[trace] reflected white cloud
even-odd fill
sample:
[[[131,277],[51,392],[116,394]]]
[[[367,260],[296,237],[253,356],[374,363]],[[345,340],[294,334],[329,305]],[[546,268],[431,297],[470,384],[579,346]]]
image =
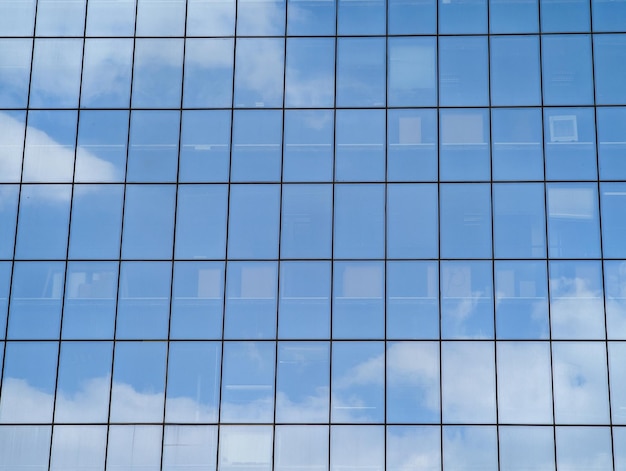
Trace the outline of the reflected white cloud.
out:
[[[604,305],[602,291],[591,287],[588,280],[578,277],[572,278],[560,277],[550,279],[550,286],[552,291],[551,312],[552,334],[554,338],[565,339],[574,339],[578,338],[593,339],[604,337]]]

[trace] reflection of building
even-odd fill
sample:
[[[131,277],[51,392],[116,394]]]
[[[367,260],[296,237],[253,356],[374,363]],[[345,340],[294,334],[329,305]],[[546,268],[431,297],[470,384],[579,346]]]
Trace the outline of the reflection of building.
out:
[[[625,471],[626,463],[626,153],[626,0],[0,0],[0,471],[64,470],[367,471],[574,470]]]

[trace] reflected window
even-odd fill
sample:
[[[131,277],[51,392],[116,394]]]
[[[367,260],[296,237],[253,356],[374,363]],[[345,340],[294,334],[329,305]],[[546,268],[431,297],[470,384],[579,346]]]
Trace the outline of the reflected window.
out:
[[[339,38],[337,44],[336,95],[336,107],[381,107],[385,105],[385,64],[386,60],[385,53],[386,48],[384,38]]]
[[[437,102],[436,73],[436,47],[435,38],[389,38],[388,78],[388,106],[435,106]]]
[[[440,110],[440,179],[449,181],[476,180],[490,180],[489,115],[488,110],[474,109],[468,110],[459,109],[455,110]]]
[[[491,56],[490,71],[491,105],[541,105],[541,97],[539,51],[539,36],[519,36],[497,37],[493,36],[490,41],[490,52]]]
[[[439,0],[438,16],[439,18],[439,34],[456,34],[487,33],[487,0]]]
[[[626,104],[626,94],[621,85],[626,79],[626,67],[623,65],[626,61],[626,40],[623,34],[618,35],[603,35],[598,37],[594,37],[594,77],[596,88],[596,100],[598,104]]]
[[[488,46],[486,37],[440,37],[439,42],[439,106],[487,106],[489,101],[488,86]],[[461,3],[455,1],[455,5]]]
[[[536,33],[538,30],[538,19],[539,13],[538,4],[538,0],[489,0],[489,11],[490,33]]]
[[[163,456],[162,471],[182,471],[197,468],[214,471],[215,467],[217,451],[217,438],[218,432],[216,426],[193,426],[172,425],[164,427],[163,452]]]
[[[385,112],[381,110],[336,110],[335,159],[335,181],[381,181],[385,179]]]
[[[626,108],[622,107],[604,107],[596,109],[597,122],[599,166],[600,180],[626,180],[626,161],[623,157],[626,147]]]

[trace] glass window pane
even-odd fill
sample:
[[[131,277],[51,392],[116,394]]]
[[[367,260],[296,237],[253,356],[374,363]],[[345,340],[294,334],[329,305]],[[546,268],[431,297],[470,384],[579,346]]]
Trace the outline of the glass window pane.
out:
[[[550,345],[544,342],[497,342],[498,410],[498,419],[501,423],[552,424],[552,403]]]
[[[282,198],[283,196],[282,209],[281,252],[281,258],[330,258],[331,254],[332,220],[332,185],[299,185],[283,185]]]
[[[113,338],[115,317],[117,286],[118,282],[118,262],[69,262],[68,266],[63,315],[62,338],[67,339],[81,339],[90,338],[109,339]]]
[[[620,35],[603,35],[594,37],[594,77],[596,88],[596,102],[600,104],[626,104],[626,93],[622,85],[626,79],[626,35],[622,34]]]
[[[171,425],[164,428],[163,455],[162,471],[186,471],[196,469],[200,469],[208,471],[215,471],[217,450],[217,438],[218,432],[216,426],[194,426]]]
[[[85,16],[86,0],[39,0],[37,5],[36,32],[36,36],[82,36],[85,22]]]
[[[274,412],[275,342],[225,342],[223,348],[221,412],[220,418],[221,422],[234,422],[253,423],[262,422],[269,423],[273,422]],[[246,446],[239,446],[232,450],[233,452],[238,448],[245,451]],[[271,437],[269,454],[271,457]],[[219,462],[224,462],[224,455]],[[224,442],[220,440],[220,447]],[[261,446],[257,445],[257,451]]]
[[[626,248],[623,242],[623,235],[626,231],[626,185],[622,183],[604,183],[601,187],[602,219],[603,253],[606,258],[626,258]]]
[[[548,232],[549,256],[555,258],[595,258],[600,257],[600,238],[598,208],[598,191],[595,185],[580,183],[566,183],[562,184],[547,184]]]
[[[387,180],[392,181],[436,181],[438,177],[437,134],[438,130],[436,110],[417,109],[407,110],[388,109],[387,114]]]
[[[5,337],[8,302],[11,279],[11,262],[0,262],[0,340]],[[0,354],[0,361],[2,357]]]
[[[224,282],[224,262],[174,262],[174,281],[172,307],[170,323],[170,337],[174,339],[221,338]]]
[[[231,185],[230,190],[229,222],[228,233],[228,258],[261,258],[272,259],[278,257],[278,240],[280,212],[280,185],[258,185]]]
[[[282,112],[278,110],[239,110],[234,112],[233,119],[233,140],[231,170],[231,181],[246,181],[280,181],[281,176]]]
[[[336,8],[335,0],[288,0],[287,15],[287,31],[289,36],[298,35],[313,35],[326,36],[335,34],[336,20],[335,18]]]
[[[0,182],[19,182],[21,178],[22,168],[22,160],[24,145],[24,136],[26,127],[25,123],[26,117],[26,111],[14,111],[4,110],[0,112],[0,129],[2,129],[0,144]]]
[[[575,471],[581,469],[593,469],[599,471],[611,471],[613,468],[612,458],[611,431],[608,427],[556,427],[556,452],[558,471]]]
[[[11,295],[11,303],[9,319],[8,337],[12,339],[51,339],[58,338],[59,334],[60,320],[64,282],[65,262],[17,262],[14,266]]]
[[[439,345],[433,342],[394,342],[387,344],[386,359],[386,392],[387,412],[386,419],[388,423],[438,423],[440,419],[439,392]]]
[[[533,33],[538,31],[538,0],[489,0],[489,11],[490,33]]]
[[[488,13],[487,4],[487,0],[472,0],[456,2],[447,0],[439,0],[438,17],[439,15],[439,34],[456,34],[487,33],[487,19]]]
[[[549,265],[550,275],[550,295],[551,337],[559,339],[601,339],[605,337],[604,307],[602,285],[602,271],[601,264],[596,261],[551,261]]]
[[[244,339],[267,338],[274,338],[276,325],[277,267],[276,262],[228,262],[226,291],[227,297],[224,329],[226,338]]]
[[[56,397],[55,422],[80,423],[106,423],[108,417],[110,379],[112,363],[111,359],[113,347],[111,342],[62,342],[60,355]]]
[[[237,39],[235,64],[234,103],[236,107],[282,107],[283,101],[284,55],[284,39],[275,38],[247,39]]]
[[[0,466],[4,469],[12,469],[18,471],[44,471],[48,470],[49,453],[50,449],[51,426],[4,426],[0,428]]]
[[[626,262],[622,261],[605,260],[604,265],[604,276],[607,331],[609,339],[626,339]]]
[[[280,296],[278,316],[278,337],[287,339],[330,338],[330,274],[331,268],[329,262],[281,262],[280,285]]]
[[[171,262],[124,262],[121,264],[116,327],[116,339],[142,339],[167,338],[170,298]]]
[[[420,469],[424,471],[439,471],[441,468],[441,432],[439,427],[431,426],[387,426],[386,445],[386,471],[407,471],[407,466],[414,463],[412,471],[416,471]],[[412,470],[410,466],[408,470]]]
[[[388,5],[388,34],[436,34],[437,25],[436,16],[437,10],[437,4],[436,0],[389,0]]]
[[[593,27],[594,31],[618,31],[623,30],[623,26],[626,21],[626,3],[622,0],[615,1],[611,0],[592,0],[592,9]]]
[[[334,67],[335,41],[330,38],[289,38],[287,43],[286,76],[285,107],[332,107],[334,103]]]
[[[172,254],[175,196],[175,185],[126,185],[124,220],[124,227],[122,243],[122,258],[155,258],[170,259]]]
[[[435,38],[414,38],[390,38],[388,45],[389,49],[388,64],[388,102],[390,106],[435,106],[437,102],[436,73],[436,45]]]
[[[94,471],[100,470],[104,470],[107,432],[106,426],[60,426],[56,425],[54,429],[52,444],[52,453],[50,465],[50,471],[81,471],[87,469]]]
[[[214,342],[171,342],[169,349],[167,391],[165,422],[198,423],[216,422],[218,417],[221,355],[221,344]]]
[[[386,6],[384,1],[380,0],[366,0],[361,2],[357,2],[349,0],[338,0],[338,35],[366,35],[370,34],[375,35],[385,34],[386,26]]]
[[[334,256],[338,258],[384,258],[384,185],[335,185]]]
[[[499,184],[493,185],[494,224],[494,244],[495,258],[544,258],[546,254],[546,241],[544,188],[542,184],[517,184]]]
[[[605,342],[559,342],[552,345],[553,365],[553,378],[555,419],[557,424],[605,424],[609,423],[606,347]]]
[[[537,36],[511,36],[509,37],[492,37],[490,43],[491,64],[490,70],[491,104],[496,105],[541,105],[540,71],[539,58],[539,40]]]
[[[335,423],[381,423],[384,419],[384,377],[385,373],[384,363],[385,347],[383,342],[340,342],[334,341],[332,347],[331,411],[331,421]],[[337,451],[343,450],[347,452],[354,451],[354,447],[347,445],[333,448]],[[366,375],[361,374],[365,369]],[[382,436],[378,443],[382,443]]]
[[[330,361],[329,342],[280,342],[278,348],[278,362],[276,402],[276,422],[288,422],[321,423],[327,422],[329,417]]]
[[[489,104],[488,81],[488,46],[486,37],[440,37],[439,42],[439,106],[485,106]],[[455,3],[451,6],[459,5],[461,3]],[[475,0],[466,4],[476,3]]]
[[[445,184],[440,186],[440,233],[441,257],[448,258],[491,258],[491,215],[490,186],[485,184]]]
[[[608,346],[610,381],[610,390],[612,417],[612,423],[621,425],[626,424],[626,371],[623,367],[622,361],[626,354],[626,343],[616,342],[610,342]]]
[[[589,35],[544,35],[542,39],[542,57],[543,91],[544,105],[584,105],[593,103],[592,67],[591,60],[591,43]],[[569,15],[560,15],[565,18]]]
[[[107,471],[159,471],[161,466],[162,426],[128,425],[124,426],[112,425],[109,429],[107,452]]]
[[[283,177],[283,181],[331,181],[333,177],[333,164],[334,114],[332,110],[286,110],[284,116]]]
[[[186,4],[185,0],[169,0],[165,2],[158,0],[138,0],[136,28],[136,34],[139,36],[182,36],[184,32],[185,14],[185,10]]]
[[[496,323],[496,333],[498,339],[547,339],[549,335],[549,330],[546,263],[542,261],[495,261]]]
[[[115,351],[111,392],[110,422],[156,422],[161,423],[163,420],[165,379],[166,347],[165,342],[116,342]],[[109,448],[112,446],[111,429],[109,439]],[[130,445],[133,441],[131,432],[128,441]],[[161,441],[159,428],[159,450]],[[111,460],[111,448],[109,450],[109,460]],[[122,444],[127,441],[121,440]],[[117,442],[116,447],[121,444]]]
[[[229,173],[231,126],[231,112],[223,110],[203,110],[201,111],[183,111],[182,116],[182,132],[179,162],[179,182],[228,182]]]
[[[121,231],[123,196],[124,189],[122,185],[74,185],[71,225],[69,257],[75,259],[117,259],[119,255],[119,248],[121,237]]]
[[[19,189],[19,185],[2,185],[0,192],[0,259],[11,259],[13,255],[17,214],[17,208]]]
[[[284,35],[285,23],[285,0],[238,0],[237,11],[237,35],[246,36],[277,36]]]
[[[384,460],[384,437],[385,431],[383,426],[332,426],[331,431],[330,458],[330,467],[331,471],[340,471],[349,469],[357,471],[382,471],[385,465]]]
[[[233,69],[233,57],[234,39],[187,39],[185,47],[185,70],[183,95],[185,108],[202,108],[209,107],[214,108],[231,107],[232,103]]]
[[[328,471],[329,456],[329,430],[327,426],[307,426],[275,426],[274,467],[275,471],[290,471],[296,469],[307,471]]]
[[[596,110],[597,121],[598,147],[600,180],[626,180],[626,161],[623,157],[626,147],[626,108],[622,107],[601,107]]]
[[[36,8],[35,9],[36,0],[20,0],[18,1],[5,1],[0,4],[0,30],[4,36],[32,36],[33,32],[35,14]]]
[[[566,2],[559,0],[541,0],[541,28],[543,32],[560,32],[589,31],[590,27],[590,21],[589,0],[570,0]]]
[[[219,448],[218,471],[235,471],[243,469],[252,469],[256,471],[270,471],[272,468],[272,456],[273,426],[220,426],[220,433]]]
[[[440,110],[440,179],[452,181],[490,180],[490,132],[489,113],[488,109],[455,109],[455,110]]]
[[[441,360],[443,421],[450,423],[494,423],[496,418],[496,397],[494,344],[489,342],[443,342],[441,349]],[[466,458],[469,454],[463,453]]]
[[[500,471],[515,471],[522,469],[533,471],[553,471],[555,466],[554,449],[554,431],[552,427],[499,427]]]
[[[543,180],[544,170],[542,136],[542,118],[540,109],[492,109],[491,127],[492,139],[492,172],[494,180]]]
[[[485,426],[475,427],[468,427],[448,426],[443,428],[443,459],[445,471],[472,471],[478,469],[485,471],[494,471],[498,470],[497,434],[496,427]]]
[[[336,107],[380,107],[385,105],[385,74],[386,50],[384,38],[338,38],[337,50],[336,89]]]
[[[384,337],[384,263],[375,261],[368,262],[352,261],[350,262],[335,262],[333,276],[334,284],[333,299],[332,338],[354,338],[359,339]]]
[[[0,423],[52,423],[55,382],[57,365],[58,343],[54,342],[7,342],[5,347],[4,372],[0,402]],[[27,446],[30,457],[32,451],[37,450],[31,445],[38,442],[36,440]],[[22,460],[19,464],[26,464],[25,456],[20,453],[18,455]],[[8,452],[9,456],[16,455],[12,452]]]
[[[10,108],[25,108],[27,104],[28,94],[28,84],[30,77],[30,66],[33,42],[29,39],[0,39],[0,106]],[[0,31],[6,31],[1,25],[2,20],[0,20]],[[0,6],[0,17],[3,8],[4,7]],[[11,18],[15,21],[15,16]]]
[[[137,39],[135,43],[134,66],[132,97],[132,106],[140,108],[179,108],[181,104],[181,98],[183,51],[184,47],[182,39]]]
[[[76,108],[78,104],[82,61],[83,39],[36,39],[34,47],[34,58],[33,58],[29,105],[33,107],[52,108]]]
[[[235,0],[212,1],[200,0],[187,0],[187,21],[186,36],[233,36],[235,23]]]
[[[114,3],[109,0],[89,0],[87,11],[87,35],[92,36],[132,36],[134,32],[135,20],[136,0],[116,0]]]

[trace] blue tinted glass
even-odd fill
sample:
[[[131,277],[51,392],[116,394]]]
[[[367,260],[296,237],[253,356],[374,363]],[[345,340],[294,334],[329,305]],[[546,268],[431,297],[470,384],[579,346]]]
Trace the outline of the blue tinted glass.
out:
[[[439,395],[439,347],[437,343],[431,342],[391,342],[387,344],[386,359],[386,375],[387,391],[386,395],[387,409],[387,423],[438,423],[440,418]]]
[[[65,259],[68,239],[69,208],[71,197],[71,185],[23,185],[21,191],[16,249],[16,258],[29,259]]]
[[[556,183],[547,185],[548,229],[549,255],[554,258],[598,258],[600,254],[600,238],[598,208],[598,194],[597,187],[591,184],[577,183]]]
[[[158,0],[137,0],[137,9],[136,32],[137,36],[180,36],[184,33],[185,12],[186,0],[168,0],[166,3]]]
[[[170,259],[172,255],[173,230],[175,198],[175,185],[128,185],[126,189],[124,215],[124,228],[122,242],[122,258],[157,258]]]
[[[86,0],[75,0],[71,1],[61,0],[39,0],[37,5],[36,28],[36,36],[83,36]]]
[[[491,212],[490,189],[489,185],[483,184],[446,184],[440,186],[440,234],[441,256],[445,258],[491,258]]]
[[[17,426],[6,426],[0,427],[0,465],[9,469],[14,469],[18,470],[27,469],[34,471],[44,471],[48,470],[51,433],[52,426]],[[29,446],[23,446],[26,442]]]
[[[113,338],[116,305],[116,298],[118,279],[118,262],[70,262],[67,269],[62,331],[62,338],[67,339],[81,339],[88,338],[109,339]]]
[[[229,262],[227,266],[226,299],[226,307],[224,327],[224,337],[231,339],[260,339],[275,338],[277,307],[277,262]]]
[[[123,185],[75,185],[73,196],[70,238],[69,259],[117,259],[119,255],[119,249],[121,237],[122,208],[123,204]]]
[[[591,59],[591,43],[589,35],[544,35],[542,39],[542,57],[543,91],[544,105],[575,105],[593,104],[592,66]]]
[[[544,186],[540,184],[497,184],[493,186],[494,226],[494,250],[496,258],[542,258],[546,257],[545,213]]]
[[[133,39],[87,39],[85,45],[81,95],[81,107],[101,107],[105,108],[118,107],[128,107],[130,100],[130,92],[133,52]]]
[[[230,198],[228,236],[228,258],[277,258],[279,241],[280,199],[280,185],[254,185],[234,185],[230,187]]]
[[[0,39],[0,70],[2,70],[2,75],[0,78],[0,106],[5,107],[26,107],[28,95],[28,84],[30,76],[30,63],[32,51],[32,40],[28,39]],[[3,30],[0,24],[0,31],[4,31]],[[0,13],[2,10],[2,6],[0,6]]]
[[[439,0],[438,17],[439,15],[439,33],[444,34],[451,34],[487,33],[487,0],[471,0],[463,1]]]
[[[389,109],[387,113],[387,180],[392,181],[433,181],[437,180],[438,171],[437,166],[437,117],[436,110],[419,109],[407,110]]]
[[[329,338],[330,332],[330,296],[331,284],[330,280],[331,266],[329,262],[281,262],[280,269],[280,294],[278,318],[278,334],[279,338],[293,339],[298,338]]]
[[[33,33],[36,0],[21,0],[19,1],[5,1],[0,4],[0,30],[3,35],[9,36],[13,35],[20,36],[31,36]]]
[[[608,347],[610,378],[610,388],[612,407],[612,423],[623,425],[626,421],[626,414],[623,412],[626,405],[626,376],[623,368],[621,368],[621,359],[626,352],[626,344],[622,342],[609,342]],[[621,447],[619,443],[615,444]]]
[[[495,261],[496,324],[496,334],[499,339],[546,339],[549,335],[549,331],[546,263],[542,261]]]
[[[279,181],[281,173],[282,112],[277,110],[239,110],[234,112],[233,119],[233,127],[231,173],[231,181]]]
[[[226,237],[226,223],[228,199],[228,188],[224,185],[178,185],[175,244],[176,243],[175,257],[179,259],[219,259],[224,258]]]
[[[541,28],[543,32],[564,32],[589,31],[590,27],[590,17],[589,0],[570,0],[566,2],[559,0],[540,0],[541,18]]]
[[[320,471],[328,471],[329,453],[329,430],[328,426],[318,425],[287,425],[285,426],[276,426],[275,429],[276,438],[275,439],[274,458],[276,465],[275,469],[317,469]]]
[[[606,302],[607,335],[609,339],[626,339],[626,263],[622,260],[616,260],[612,261],[606,260],[604,263],[604,279]]]
[[[385,110],[336,110],[336,118],[335,181],[382,181],[385,177]]]
[[[112,361],[112,342],[62,342],[61,347],[57,385],[55,416],[55,421],[73,423],[106,423],[108,415],[108,399]]]
[[[283,102],[284,54],[284,39],[272,38],[238,39],[236,45],[234,96],[234,103],[236,107],[281,107]]]
[[[274,342],[226,342],[223,347],[221,411],[220,417],[222,422],[237,422],[241,423],[272,422],[274,413],[275,356],[276,347]]]
[[[74,178],[75,182],[120,182],[124,180],[126,161],[129,117],[127,111],[81,111],[79,117],[78,140]]]
[[[389,38],[388,65],[388,105],[393,106],[435,106],[437,102],[436,67],[436,43],[435,38],[414,38]]]
[[[491,125],[492,139],[492,171],[494,180],[542,180],[544,172],[542,137],[542,118],[540,109],[492,109]]]
[[[437,258],[438,252],[438,203],[437,186],[433,184],[396,184],[387,186],[387,257],[392,258]]]
[[[469,262],[460,262],[442,261],[440,290],[441,294],[441,334],[443,338],[450,339],[475,338],[494,338],[494,329],[492,275],[491,263],[482,261]]]
[[[583,468],[593,468],[598,471],[611,471],[613,468],[612,458],[611,431],[610,427],[556,427],[556,461],[559,470],[571,470]]]
[[[187,0],[187,21],[186,36],[230,36],[234,35],[235,20],[235,0],[218,1],[194,0]]]
[[[363,469],[368,468],[380,470],[384,469],[384,462],[385,454],[384,447],[385,431],[383,426],[341,425],[331,427],[330,442],[330,466],[332,471],[347,469]]]
[[[554,431],[552,427],[499,427],[500,471],[513,471],[523,467],[523,469],[542,470],[548,471],[553,470],[555,461],[554,454],[555,450],[554,443]]]
[[[489,123],[489,113],[487,109],[455,109],[453,110],[440,110],[440,179],[450,181],[477,180],[490,180]]]
[[[234,39],[187,39],[185,47],[185,66],[183,98],[184,97],[184,108],[225,107],[230,107],[232,103],[233,65],[234,57],[233,53]]]
[[[142,339],[167,338],[170,300],[170,284],[172,268],[170,262],[125,262],[121,264],[116,327],[116,339]]]
[[[107,469],[122,469],[126,471],[159,471],[161,463],[162,435],[163,426],[131,425],[114,425],[109,427],[107,443]]]
[[[283,190],[281,244],[281,258],[330,258],[331,253],[332,219],[332,185],[284,185]]]
[[[332,345],[331,412],[331,421],[337,423],[379,423],[384,421],[384,361],[385,347],[383,342],[339,342],[335,341]],[[359,373],[364,368],[368,370],[366,376],[361,377]],[[371,446],[375,446],[377,442],[367,442]]]
[[[176,339],[219,338],[221,334],[222,322],[224,280],[224,264],[219,262],[175,262],[174,267],[174,280],[172,306],[170,325],[170,337]]]
[[[388,34],[435,34],[437,29],[436,24],[436,15],[437,9],[436,0],[389,0],[388,5]]]
[[[30,99],[29,103],[31,107],[45,107],[74,108],[78,105],[82,59],[83,39],[38,39],[35,41],[30,92]]]
[[[328,38],[290,38],[287,43],[286,74],[285,107],[332,107],[334,103],[334,92],[335,40]]]
[[[368,338],[384,338],[384,285],[385,275],[383,262],[356,262],[335,262],[333,274],[333,298],[332,337],[336,339],[349,338],[361,339]]]
[[[486,37],[440,37],[439,42],[439,105],[444,106],[487,106],[489,101],[488,84],[488,46]]]
[[[184,45],[182,39],[137,39],[135,43],[134,66],[132,96],[132,107],[158,108],[179,108],[181,103],[182,70]]]
[[[381,0],[366,0],[361,2],[357,2],[349,0],[338,0],[338,35],[345,35],[385,34],[386,25],[385,16],[385,2]]]
[[[402,471],[405,467],[405,463],[415,461],[419,463],[427,463],[432,466],[432,469],[441,469],[441,430],[439,426],[387,426],[386,445],[386,469],[390,471]]]
[[[489,11],[490,33],[533,33],[538,31],[538,0],[489,0]]]
[[[219,379],[221,359],[221,345],[214,342],[172,342],[169,346],[167,392],[165,422],[205,423],[217,421],[219,396]]]
[[[490,68],[491,104],[496,105],[541,105],[540,67],[539,62],[539,41],[538,36],[520,36],[516,37],[491,37],[490,48],[491,59]]]
[[[334,244],[334,258],[384,258],[384,185],[349,185],[335,185]]]
[[[626,185],[623,183],[604,183],[601,187],[602,229],[603,255],[608,258],[626,258],[626,248],[623,237],[626,232]]]
[[[14,267],[11,296],[11,305],[9,314],[8,339],[51,339],[59,337],[60,319],[64,285],[65,262],[23,262],[15,263]]]
[[[54,429],[52,444],[50,463],[50,471],[60,471],[74,469],[75,465],[88,467],[92,469],[102,469],[105,461],[105,456],[107,429],[105,425],[99,426],[90,425],[80,426],[56,425]]]
[[[285,0],[237,0],[237,35],[246,36],[269,36],[284,35],[285,21]]]
[[[550,108],[544,110],[544,132],[545,140],[546,180],[593,180],[597,178],[596,163],[596,146],[595,117],[593,108]]]
[[[216,457],[217,453],[217,437],[218,433],[217,426],[202,426],[192,425],[188,426],[180,425],[172,425],[164,427],[162,471],[181,471],[185,469],[189,469],[189,466],[201,466],[207,470],[215,470]],[[181,450],[186,450],[182,454]]]
[[[622,0],[612,1],[614,0],[592,0],[593,26],[594,31],[624,31],[624,24],[626,24],[626,3]]]
[[[132,36],[134,31],[135,20],[136,0],[119,0],[112,2],[109,0],[89,0],[87,11],[87,35],[92,36]]]
[[[243,426],[220,426],[220,437],[218,465],[218,471],[234,471],[243,467],[270,470],[272,465],[272,452],[273,430],[273,426],[254,426],[247,425]],[[253,442],[254,446],[250,446]]]
[[[626,108],[618,107],[614,107],[606,108],[597,108],[596,114],[597,118],[597,127],[600,180],[610,180],[615,179],[622,180],[626,180],[626,161],[623,157],[626,146]]]
[[[596,88],[596,102],[599,104],[626,104],[626,92],[622,84],[626,81],[626,35],[621,35],[608,35],[594,36],[594,77]]]
[[[402,339],[408,339],[439,338],[439,284],[437,262],[397,261],[387,263],[386,279],[387,283],[386,292],[387,298],[386,311],[387,329],[386,334],[387,338]]]
[[[7,311],[11,277],[11,262],[0,262],[0,339],[3,339],[6,327]]]
[[[336,89],[337,93],[336,102],[337,107],[380,107],[385,105],[385,65],[385,38],[338,38],[337,50]]]
[[[179,182],[223,182],[228,180],[230,155],[231,119],[231,112],[219,110],[204,110],[202,111],[183,111],[182,116],[182,130],[179,169]]]
[[[19,182],[21,177],[24,140],[26,111],[0,111],[0,126],[2,139],[0,141],[0,180],[2,182]]]
[[[335,0],[288,0],[287,15],[287,29],[288,35],[335,35],[335,30],[336,22],[335,18],[336,8]]]
[[[15,239],[15,235],[19,189],[19,185],[2,185],[2,189],[0,189],[0,259],[8,259],[12,258]]]
[[[166,342],[117,342],[115,347],[112,384],[111,391],[110,418],[111,422],[157,422],[161,423],[163,419],[164,401],[166,354]],[[111,447],[112,438],[109,434],[109,447]],[[159,447],[161,442],[159,437]]]

